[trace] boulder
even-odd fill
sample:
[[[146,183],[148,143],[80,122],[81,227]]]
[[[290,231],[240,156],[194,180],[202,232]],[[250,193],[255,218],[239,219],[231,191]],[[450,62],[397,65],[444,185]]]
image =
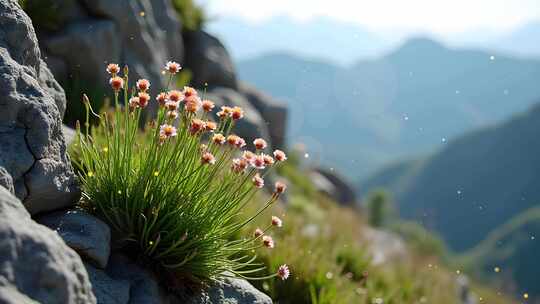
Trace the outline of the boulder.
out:
[[[328,170],[320,168],[314,168],[310,176],[322,186],[320,188],[316,182],[315,184],[319,189],[320,191],[325,193],[337,202],[343,205],[352,206],[356,206],[356,195],[353,189],[348,182],[336,172],[333,170]]]
[[[57,234],[46,227],[38,224],[32,220],[20,201],[4,188],[0,186],[0,287],[0,299],[8,298],[13,303],[29,303],[21,300],[29,298],[38,303],[96,303],[92,288],[83,264],[78,255],[64,243]]]
[[[259,112],[268,128],[271,141],[272,141],[273,148],[284,149],[285,144],[287,113],[287,108],[285,104],[276,100],[270,96],[245,83],[240,83],[239,92],[244,95],[251,105]]]
[[[56,34],[51,34],[43,37],[42,42],[44,48],[49,57],[56,58],[61,58],[68,68],[67,72],[70,77],[87,85],[84,89],[94,89],[94,87],[106,87],[109,77],[105,70],[106,64],[110,62],[119,62],[121,50],[120,42],[117,37],[117,28],[114,22],[109,20],[89,19],[81,21],[76,21],[69,24],[60,32]],[[73,102],[80,102],[79,99]]]
[[[128,304],[130,297],[130,282],[127,280],[116,280],[111,278],[105,271],[96,268],[91,265],[84,263],[92,285],[93,292],[99,304]]]
[[[238,86],[233,62],[223,44],[215,37],[201,30],[184,33],[185,44],[187,45],[184,64],[192,73],[191,85],[198,88],[204,88],[207,84],[209,88],[217,87],[223,87],[237,89]]]
[[[391,262],[406,262],[409,256],[405,242],[400,236],[392,232],[376,229],[366,227],[366,228],[362,230],[363,238],[366,242],[367,249],[371,256],[371,263],[374,265],[382,265]]]
[[[12,177],[15,192],[32,214],[56,209],[72,205],[78,198],[80,194],[70,162],[68,158],[61,128],[62,113],[65,108],[65,98],[62,90],[51,75],[46,65],[41,59],[36,37],[30,20],[15,0],[0,0],[0,76],[0,137],[0,164]]]
[[[233,89],[221,87],[211,89],[208,93],[205,94],[205,98],[209,99],[215,102],[216,106],[214,109],[214,114],[218,112],[223,105],[232,106],[238,106],[243,108],[245,114],[243,119],[239,120],[235,127],[234,132],[245,139],[248,146],[252,147],[252,143],[255,138],[261,137],[267,139],[271,146],[271,142],[267,126],[263,119],[245,97]]]
[[[109,226],[99,219],[81,210],[69,210],[65,211],[60,211],[47,214],[36,219],[38,223],[44,225],[57,232],[66,244],[86,259],[91,261],[94,265],[100,268],[105,268],[107,264],[111,250],[110,246],[111,234]]]
[[[14,187],[12,178],[5,168],[1,167],[0,168],[0,186],[1,186],[7,189],[10,193],[14,194]]]
[[[217,282],[211,286],[205,291],[191,298],[188,302],[190,304],[217,304],[224,303],[247,304],[272,304],[272,301],[270,297],[258,290],[245,280],[233,278],[226,278],[221,282]]]

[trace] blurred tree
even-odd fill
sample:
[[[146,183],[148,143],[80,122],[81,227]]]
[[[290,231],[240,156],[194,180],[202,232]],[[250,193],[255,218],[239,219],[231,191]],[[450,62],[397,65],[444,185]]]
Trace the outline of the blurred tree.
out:
[[[369,224],[374,227],[380,227],[385,225],[389,217],[391,217],[393,213],[393,209],[391,201],[390,196],[385,190],[381,189],[377,189],[370,193],[367,200],[367,204]]]

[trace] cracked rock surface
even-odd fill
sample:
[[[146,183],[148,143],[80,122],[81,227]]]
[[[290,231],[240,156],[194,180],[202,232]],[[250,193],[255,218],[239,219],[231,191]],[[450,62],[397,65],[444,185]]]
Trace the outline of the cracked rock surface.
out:
[[[46,227],[34,222],[19,200],[4,188],[0,186],[0,303],[72,303],[91,304],[96,303],[92,290],[91,284],[80,257],[71,249],[67,246],[57,234]]]
[[[66,103],[65,94],[41,59],[36,37],[30,19],[22,10],[16,0],[0,0],[0,164],[11,177],[16,195],[24,204],[31,214],[52,210],[72,205],[78,198],[80,194],[70,162],[66,153],[66,147],[61,127],[61,121]]]

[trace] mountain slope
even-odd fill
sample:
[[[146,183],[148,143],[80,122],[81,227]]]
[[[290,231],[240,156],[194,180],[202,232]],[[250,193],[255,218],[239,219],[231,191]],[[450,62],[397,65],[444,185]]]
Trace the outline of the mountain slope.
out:
[[[350,178],[364,177],[389,161],[427,152],[443,145],[446,140],[469,130],[507,118],[512,113],[525,110],[540,93],[540,61],[516,59],[479,51],[449,49],[431,40],[419,38],[409,41],[393,52],[376,60],[362,61],[349,68],[342,68],[327,62],[305,59],[286,54],[272,54],[241,62],[238,66],[240,77],[253,83],[258,87],[288,102],[290,107],[289,133],[292,142],[307,142],[310,154],[317,160],[340,169]]]
[[[460,251],[470,248],[485,238],[494,229],[515,215],[537,204],[540,200],[540,138],[537,131],[540,130],[540,105],[536,105],[528,111],[504,123],[475,131],[451,141],[443,148],[428,158],[420,160],[399,163],[374,175],[363,183],[360,188],[365,191],[379,187],[386,187],[394,194],[402,216],[421,220],[439,232],[453,249]]]

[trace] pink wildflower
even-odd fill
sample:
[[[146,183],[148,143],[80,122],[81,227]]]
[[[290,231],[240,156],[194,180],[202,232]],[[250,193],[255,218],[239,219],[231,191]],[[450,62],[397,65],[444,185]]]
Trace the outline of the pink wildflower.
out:
[[[193,119],[191,122],[190,126],[189,131],[192,135],[194,135],[198,133],[203,130],[204,130],[205,126],[205,122],[199,119]]]
[[[166,103],[168,98],[167,93],[163,92],[161,93],[159,93],[156,97],[157,102],[158,100],[159,105],[163,107]]]
[[[254,232],[254,237],[258,238],[259,237],[264,235],[263,229],[262,231],[260,228],[256,228],[256,230]]]
[[[215,157],[209,152],[204,152],[201,157],[201,160],[203,164],[208,164],[212,165],[215,164]]]
[[[243,109],[239,107],[235,107],[233,108],[232,109],[231,116],[233,119],[234,120],[238,120],[242,118],[243,118],[244,114]]]
[[[271,249],[275,247],[275,245],[274,241],[272,237],[267,235],[265,235],[262,237],[262,241],[264,245],[264,246]]]
[[[176,111],[167,111],[166,114],[167,118],[172,119],[170,120],[175,120],[178,116],[178,112]]]
[[[109,74],[113,75],[113,77],[117,75],[115,74],[118,74],[120,70],[120,68],[118,64],[110,63],[112,64],[108,64],[106,70]]]
[[[282,227],[282,220],[276,216],[272,216],[271,220],[271,224],[274,226],[278,227]]]
[[[185,86],[183,90],[183,94],[187,97],[196,96],[198,95],[197,90],[191,87]]]
[[[176,62],[172,61],[168,61],[166,64],[165,69],[166,70],[170,73],[174,75],[175,74],[181,70],[183,68]]]
[[[186,96],[185,100],[185,105],[184,107],[187,112],[189,112],[193,113],[197,112],[201,105],[201,102],[199,97],[195,95],[190,95],[192,96]]]
[[[257,150],[262,150],[266,148],[267,147],[267,143],[264,139],[260,138],[258,138],[253,141],[253,143],[254,145]]]
[[[144,92],[146,92],[150,86],[150,82],[146,79],[139,79],[136,83],[137,88],[141,91]]]
[[[170,91],[169,91],[167,95],[168,95],[168,99],[169,101],[178,102],[176,103],[183,101],[184,99],[184,94],[181,92],[176,90],[172,90]]]
[[[287,187],[285,183],[279,181],[275,183],[275,193],[280,194],[284,192],[285,192],[285,191]]]
[[[237,173],[241,173],[244,172],[248,165],[248,163],[245,159],[241,158],[236,158],[232,160],[232,164],[231,168],[233,172]]]
[[[254,185],[256,188],[260,188],[264,187],[264,179],[257,173],[253,178],[252,180]]]
[[[141,108],[145,108],[147,106],[150,99],[150,95],[144,92],[140,92],[138,93],[139,101],[139,105]]]
[[[160,126],[160,135],[167,137],[165,138],[173,137],[177,135],[177,131],[175,127],[171,125],[167,124],[164,124]]]
[[[206,121],[205,124],[205,131],[210,132],[212,132],[216,130],[217,128],[217,124],[215,122],[211,121]]]
[[[205,112],[211,112],[215,106],[215,105],[212,101],[208,100],[203,100],[202,103],[202,107]]]
[[[113,77],[109,79],[111,80],[109,82],[114,91],[118,92],[118,91],[124,87],[124,82],[123,78],[116,76]]]
[[[266,154],[262,154],[264,161],[264,162],[266,166],[270,166],[274,164],[274,160],[271,156]]]
[[[286,160],[287,159],[286,155],[283,151],[279,150],[275,150],[273,153],[274,156],[276,160],[281,162]]]
[[[219,145],[223,145],[226,141],[226,138],[222,135],[224,134],[218,133],[213,135],[212,140],[213,142]]]
[[[222,110],[218,112],[217,115],[220,119],[224,119],[230,116],[232,112],[232,108],[227,106],[222,106],[221,109]]]
[[[290,276],[290,272],[289,267],[285,264],[280,266],[279,267],[276,274],[280,279],[285,280]]]
[[[262,155],[256,155],[253,159],[251,163],[254,168],[261,170],[265,168],[265,163],[264,156]]]

